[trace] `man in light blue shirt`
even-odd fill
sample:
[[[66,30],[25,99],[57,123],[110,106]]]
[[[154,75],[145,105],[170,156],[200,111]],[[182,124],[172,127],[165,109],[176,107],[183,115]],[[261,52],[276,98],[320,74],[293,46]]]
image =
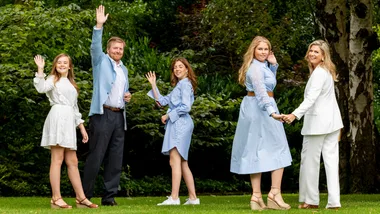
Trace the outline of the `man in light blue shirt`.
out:
[[[91,49],[91,54],[93,70],[93,92],[90,110],[89,153],[84,167],[83,180],[83,187],[86,197],[89,199],[93,197],[95,183],[102,162],[104,166],[104,171],[103,178],[105,191],[101,201],[102,205],[116,206],[117,204],[114,198],[117,193],[121,174],[123,156],[125,129],[126,131],[125,102],[130,102],[131,96],[129,90],[128,71],[121,61],[124,51],[125,43],[120,37],[111,37],[107,43],[107,55],[102,51],[102,39],[103,25],[106,21],[109,14],[105,15],[104,6],[100,5],[96,10],[96,25],[93,30]]]

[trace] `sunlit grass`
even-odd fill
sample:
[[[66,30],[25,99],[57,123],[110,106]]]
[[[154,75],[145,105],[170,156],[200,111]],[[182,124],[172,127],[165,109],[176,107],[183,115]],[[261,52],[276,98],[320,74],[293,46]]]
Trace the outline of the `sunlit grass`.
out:
[[[89,213],[177,213],[203,213],[210,214],[223,213],[240,214],[258,212],[258,211],[251,211],[249,207],[250,195],[230,196],[211,196],[198,196],[201,200],[201,205],[195,206],[156,206],[156,204],[161,202],[167,198],[163,197],[144,197],[122,198],[115,198],[119,205],[115,207],[110,207],[100,206],[97,210],[83,209],[79,209],[75,207],[75,198],[64,198],[68,203],[74,206],[72,210],[52,210],[49,203],[50,199],[41,197],[0,197],[0,213]],[[350,213],[354,214],[359,213],[380,213],[380,195],[365,195],[361,194],[349,195],[341,195],[342,208],[337,211],[323,209],[327,201],[327,195],[322,193],[321,200],[320,209],[314,210],[301,210],[297,209],[298,204],[298,194],[284,194],[283,197],[293,208],[287,211],[270,210],[259,211],[264,213]],[[94,198],[92,202],[100,203],[100,198]],[[181,197],[181,203],[185,202],[186,197]]]

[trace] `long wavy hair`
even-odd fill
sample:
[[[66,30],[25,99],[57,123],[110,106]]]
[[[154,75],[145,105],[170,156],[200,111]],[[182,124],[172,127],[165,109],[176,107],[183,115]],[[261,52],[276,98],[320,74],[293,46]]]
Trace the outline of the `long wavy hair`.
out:
[[[260,42],[264,42],[264,43],[268,44],[269,50],[270,53],[271,49],[271,44],[268,39],[262,36],[256,36],[252,41],[247,51],[244,55],[244,60],[242,65],[240,69],[239,70],[239,76],[238,80],[240,84],[244,86],[245,85],[246,75],[246,74],[251,63],[254,58],[255,50],[257,46],[258,46]]]
[[[75,78],[74,73],[74,69],[72,60],[70,56],[64,53],[61,53],[54,58],[53,63],[52,69],[50,75],[54,75],[55,77],[53,83],[54,81],[54,85],[60,80],[61,76],[61,75],[57,70],[57,64],[58,60],[62,57],[67,57],[69,60],[69,68],[67,77],[71,84],[73,85],[79,95],[79,89],[74,79]]]
[[[314,71],[315,68],[311,63],[308,58],[309,52],[312,46],[317,46],[321,49],[322,55],[322,62],[318,65],[330,72],[335,82],[337,81],[336,67],[334,63],[332,62],[331,58],[330,51],[328,43],[323,40],[315,40],[317,41],[313,41],[308,47],[308,49],[304,58],[308,63],[310,74]]]
[[[188,70],[188,75],[187,77],[190,81],[192,85],[194,93],[195,94],[197,86],[197,78],[190,64],[185,58],[181,57],[177,58],[176,58],[172,61],[171,68],[171,85],[174,86],[179,82],[179,79],[175,76],[174,71],[174,66],[177,61],[179,61],[183,63]]]

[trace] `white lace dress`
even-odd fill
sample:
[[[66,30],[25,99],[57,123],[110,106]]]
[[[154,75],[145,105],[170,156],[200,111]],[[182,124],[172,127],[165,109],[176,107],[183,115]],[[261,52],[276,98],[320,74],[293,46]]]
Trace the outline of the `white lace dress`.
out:
[[[66,77],[62,77],[54,84],[54,76],[50,76],[45,80],[44,76],[40,76],[36,75],[34,79],[34,85],[39,93],[46,93],[51,106],[52,106],[44,124],[42,137],[41,146],[50,150],[50,146],[56,146],[56,145],[74,150],[77,150],[76,128],[79,124],[84,122],[81,118],[78,107],[77,102],[78,93],[74,87]]]

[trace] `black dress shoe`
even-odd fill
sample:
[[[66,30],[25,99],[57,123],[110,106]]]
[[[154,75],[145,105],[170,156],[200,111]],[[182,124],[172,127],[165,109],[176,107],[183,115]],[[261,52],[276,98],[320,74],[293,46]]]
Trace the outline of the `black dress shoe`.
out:
[[[102,200],[101,204],[104,206],[117,206],[117,205],[116,201],[105,201],[103,202]]]

